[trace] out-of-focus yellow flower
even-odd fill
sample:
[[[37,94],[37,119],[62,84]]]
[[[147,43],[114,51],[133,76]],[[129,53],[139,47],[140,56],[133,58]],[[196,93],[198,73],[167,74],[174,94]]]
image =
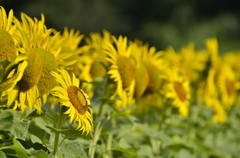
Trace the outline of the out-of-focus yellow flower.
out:
[[[162,58],[162,52],[158,51],[157,52],[155,47],[151,47],[150,48],[148,44],[143,44],[143,42],[139,40],[135,40],[134,42],[130,43],[132,47],[132,55],[136,65],[135,86],[134,95],[136,102],[136,108],[133,112],[133,113],[140,114],[147,113],[151,108],[153,106],[161,107],[162,105],[161,98],[159,94],[157,94],[161,89],[162,80],[160,76],[161,76],[164,66]]]
[[[218,80],[218,84],[220,92],[220,97],[223,104],[224,105],[228,107],[232,106],[234,104],[236,97],[237,91],[240,87],[239,88],[240,84],[239,81],[237,81],[235,74],[231,66],[227,64],[222,63],[220,72],[219,76],[217,80]]]
[[[76,129],[88,134],[93,128],[93,121],[92,110],[89,106],[90,102],[87,95],[79,88],[80,82],[73,73],[69,74],[65,69],[59,69],[58,72],[60,73],[52,72],[51,73],[59,84],[59,86],[54,87],[51,92],[52,95],[55,96],[60,105],[68,107],[68,110],[64,113],[69,115],[70,121],[71,123],[75,122],[79,123]]]
[[[109,61],[110,65],[110,69],[108,73],[112,79],[116,82],[117,86],[116,90],[113,96],[113,98],[118,96],[122,99],[116,101],[115,108],[118,110],[123,110],[128,107],[132,105],[134,102],[133,98],[135,81],[135,66],[132,60],[131,55],[132,48],[127,43],[127,38],[121,36],[117,39],[116,37],[112,36],[114,43],[116,47],[111,43],[110,42],[106,44],[105,51],[106,55],[108,56],[107,61]]]
[[[166,81],[169,83],[167,83],[165,88],[166,92],[166,98],[168,98],[172,100],[172,104],[179,109],[180,114],[184,117],[187,117],[188,115],[189,108],[191,95],[189,82],[174,69],[169,69],[166,76]]]
[[[212,38],[207,38],[209,39],[205,40],[205,43],[207,51],[209,54],[211,64],[211,68],[212,66],[213,68],[217,67],[218,63],[217,64],[219,56],[218,55],[218,42],[216,38],[214,37]]]
[[[62,67],[70,69],[73,69],[76,65],[80,56],[81,51],[79,46],[80,44],[80,43],[84,37],[84,35],[80,34],[80,31],[76,31],[73,29],[69,29],[66,27],[65,27],[63,32],[60,38],[62,38],[63,39],[62,48],[58,56],[57,57],[58,64],[61,68]]]
[[[0,60],[6,60],[10,61],[14,60],[17,55],[16,43],[15,42],[13,37],[12,36],[13,31],[14,33],[15,27],[13,24],[13,12],[11,9],[8,15],[7,14],[5,10],[1,5],[0,7],[0,20],[1,18],[0,25]],[[1,66],[0,68],[2,68]]]
[[[90,72],[92,79],[99,77],[103,78],[107,73],[106,68],[102,65],[103,63],[106,67],[107,66],[109,65],[106,59],[107,57],[107,56],[104,52],[104,48],[107,42],[108,43],[112,43],[111,35],[109,31],[104,30],[102,35],[99,33],[90,33],[90,37],[88,38],[86,38],[86,46],[90,47],[89,48],[89,55],[91,55],[93,60],[91,66]]]
[[[213,120],[213,121],[221,123],[225,123],[227,119],[226,117],[226,113],[224,109],[220,103],[218,99],[212,98],[208,97],[210,98],[208,98],[205,100],[208,107],[209,107],[215,111],[215,112],[212,118]]]
[[[196,82],[199,77],[200,72],[204,69],[206,65],[205,64],[207,61],[208,55],[206,52],[202,51],[196,51],[193,43],[189,43],[187,46],[182,48],[179,53],[180,59],[178,63],[178,69],[184,73],[190,82]]]

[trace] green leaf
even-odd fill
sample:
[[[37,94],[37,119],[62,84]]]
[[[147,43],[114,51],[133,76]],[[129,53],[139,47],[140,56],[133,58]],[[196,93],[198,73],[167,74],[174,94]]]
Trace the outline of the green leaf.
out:
[[[0,157],[3,158],[7,158],[5,154],[5,153],[0,150]]]
[[[15,139],[13,139],[13,145],[2,147],[0,149],[1,150],[6,153],[4,154],[6,155],[16,157],[25,158],[29,158],[29,155],[28,157],[27,153],[20,143]]]
[[[31,134],[36,136],[38,138],[43,142],[44,142],[44,139],[46,135],[46,131],[42,129],[35,125],[30,125],[29,128],[29,133],[31,133]]]
[[[31,118],[44,116],[46,111],[46,109],[44,108],[42,108],[42,113],[40,114],[37,113],[37,110],[35,110],[29,114],[26,118]]]
[[[1,110],[0,117],[0,123],[1,121],[0,126],[0,130],[7,131],[11,130],[13,123],[13,114],[9,111],[3,110],[2,112]]]
[[[21,158],[29,158],[29,155],[28,157],[27,153],[19,142],[15,139],[13,139],[14,146],[13,146],[15,151],[16,151],[18,156]]]
[[[92,140],[92,136],[90,134],[86,134],[88,135],[82,133],[82,131],[79,131],[75,129],[71,128],[72,129],[68,129],[61,132],[63,134],[64,134],[65,139],[76,138],[82,138],[86,140]]]
[[[55,133],[59,133],[63,134],[65,139],[76,138],[82,138],[86,140],[91,140],[92,138],[93,137],[89,134],[87,135],[82,133],[82,131],[78,131],[78,130],[72,128],[68,129],[59,129],[49,126],[45,126],[50,129]]]
[[[51,156],[47,155],[48,154],[44,151],[37,151],[33,154],[31,154],[31,157],[34,158],[48,158]],[[52,155],[52,157],[53,157],[53,156]]]
[[[162,132],[156,130],[146,125],[145,125],[138,123],[136,125],[136,129],[143,133],[149,137],[156,139],[158,139],[162,140],[165,145],[167,145],[171,144],[170,140],[168,136]]]
[[[29,124],[28,122],[20,120],[21,119],[14,118],[14,122],[12,127],[10,131],[15,137],[25,140],[27,136]]]
[[[128,120],[133,123],[136,122],[137,122],[138,119],[134,116],[127,114],[117,112],[113,111],[111,116],[112,116],[113,119],[122,118],[124,118]]]
[[[52,120],[52,121],[56,123],[57,121],[58,123],[59,118],[59,114],[55,112],[54,112],[51,110],[47,110],[46,112],[46,116]]]
[[[63,155],[67,158],[74,158],[78,157],[87,158],[87,155],[84,150],[83,147],[79,141],[75,139],[76,140],[65,140],[60,148],[59,152],[61,156],[62,155]]]

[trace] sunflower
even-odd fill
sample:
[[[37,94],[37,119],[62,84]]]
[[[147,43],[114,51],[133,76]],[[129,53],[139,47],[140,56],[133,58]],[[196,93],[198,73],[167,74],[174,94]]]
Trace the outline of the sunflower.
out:
[[[80,48],[79,47],[80,43],[84,37],[84,35],[80,34],[80,31],[76,31],[73,29],[69,29],[66,27],[65,27],[63,32],[60,38],[63,38],[62,48],[58,56],[57,57],[58,64],[59,66],[72,69],[74,64],[76,65],[77,61],[77,60],[79,57],[80,52]]]
[[[99,33],[90,33],[90,37],[88,38],[86,38],[86,46],[90,47],[89,48],[89,55],[91,55],[92,59],[91,67],[90,70],[91,78],[94,79],[98,77],[100,77],[102,78],[107,74],[106,69],[103,65],[108,66],[108,63],[106,59],[107,57],[105,53],[104,52],[104,48],[105,44],[109,42],[111,43],[111,35],[108,31],[104,30],[102,34],[102,35]]]
[[[31,111],[34,106],[38,113],[41,113],[41,108],[43,104],[44,104],[49,93],[49,90],[52,89],[55,84],[53,77],[50,72],[55,70],[56,71],[58,67],[57,63],[56,58],[59,53],[61,49],[61,45],[62,39],[57,38],[60,37],[55,34],[51,34],[55,31],[52,29],[47,29],[44,23],[45,19],[43,15],[41,15],[41,21],[36,18],[33,19],[26,15],[27,14],[21,13],[21,21],[16,18],[13,19],[14,24],[16,25],[16,29],[13,34],[14,39],[17,43],[17,48],[19,52],[26,55],[27,59],[28,65],[24,72],[23,76],[14,89],[14,93],[9,95],[15,94],[15,106],[21,109],[25,109],[25,107]]]
[[[6,102],[7,107],[10,107],[13,102],[14,102],[16,93],[14,93],[15,91],[15,87],[20,79],[22,78],[25,68],[26,70],[27,65],[26,56],[24,55],[18,55],[15,59],[8,64],[6,68],[4,68],[3,74],[1,78],[0,89],[1,97],[1,101],[3,102],[7,100],[7,104]]]
[[[210,97],[205,100],[208,107],[214,110],[215,113],[214,114],[212,118],[212,119],[214,122],[225,123],[227,119],[226,117],[226,113],[223,107],[219,101],[219,100],[215,98],[210,98]]]
[[[196,51],[193,43],[189,43],[188,45],[182,48],[181,49],[179,53],[177,53],[180,57],[180,59],[177,64],[179,69],[185,73],[191,83],[197,81],[197,80],[199,77],[199,72],[200,72],[205,68],[205,64],[207,60],[207,53],[204,51]]]
[[[145,106],[148,105],[153,105],[159,107],[162,105],[160,99],[161,101],[160,95],[156,94],[160,91],[161,83],[162,85],[161,73],[164,68],[164,64],[162,58],[161,60],[162,52],[158,51],[157,52],[155,47],[151,47],[150,48],[148,44],[143,44],[143,42],[139,40],[135,40],[135,41],[129,44],[132,46],[132,55],[134,60],[136,64],[135,83],[134,95],[136,102],[136,109],[132,112],[135,113],[139,113],[137,114],[145,113],[149,110],[151,106]],[[155,103],[153,103],[151,99],[152,99],[154,98]]]
[[[5,10],[1,5],[0,7],[0,20],[1,18],[0,27],[0,60],[6,60],[11,61],[16,58],[17,54],[18,55],[16,47],[16,44],[12,35],[15,29],[15,27],[13,24],[13,12],[11,9],[8,15],[7,14]],[[1,66],[0,68],[2,68]]]
[[[219,64],[217,64],[219,56],[218,55],[218,42],[216,38],[214,36],[213,38],[209,38],[205,40],[205,43],[206,49],[209,54],[209,56],[212,68],[213,67],[215,67]]]
[[[107,61],[109,61],[110,65],[110,69],[107,74],[109,74],[111,79],[113,79],[117,86],[116,90],[113,95],[112,98],[117,97],[117,96],[121,98],[121,100],[117,100],[115,104],[115,108],[122,111],[128,107],[132,106],[134,103],[133,97],[134,93],[134,88],[135,82],[134,77],[135,79],[135,66],[132,60],[131,55],[131,48],[132,47],[127,44],[127,39],[128,38],[120,36],[117,40],[117,38],[113,36],[112,37],[114,43],[110,43],[110,42],[106,43],[105,48],[105,52],[107,56]],[[129,113],[130,110],[125,111]],[[116,47],[113,46],[115,45]]]
[[[230,65],[226,64],[223,64],[221,67],[221,71],[217,80],[218,80],[218,84],[221,95],[221,97],[222,103],[228,107],[232,106],[235,101],[236,97],[237,91],[239,88],[239,82],[237,81],[235,73]]]
[[[76,122],[78,122],[77,130],[82,130],[82,131],[87,133],[87,134],[92,130],[93,126],[93,122],[92,109],[89,107],[90,103],[87,96],[79,87],[80,82],[72,72],[70,76],[69,74],[66,70],[61,68],[57,71],[60,73],[52,72],[51,73],[59,84],[60,85],[55,87],[51,90],[51,94],[56,97],[60,105],[68,107],[68,110],[64,113],[69,115],[71,123]]]
[[[180,114],[184,117],[185,117],[188,115],[190,100],[191,95],[190,91],[190,87],[189,82],[184,76],[174,69],[172,69],[170,68],[167,73],[166,77],[167,77],[166,79],[168,83],[166,85],[166,98],[168,98],[172,100],[172,104],[179,109]]]

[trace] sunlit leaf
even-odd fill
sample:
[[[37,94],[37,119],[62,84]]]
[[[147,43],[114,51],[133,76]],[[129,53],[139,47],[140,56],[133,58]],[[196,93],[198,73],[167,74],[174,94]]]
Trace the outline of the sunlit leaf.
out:
[[[7,131],[11,130],[13,123],[13,114],[9,111],[5,110],[1,110],[3,111],[0,111],[0,123],[1,121],[0,126],[0,130]]]
[[[67,158],[74,158],[79,157],[86,158],[88,157],[84,150],[82,145],[81,144],[81,143],[76,140],[65,140],[61,146],[59,152],[61,156],[61,154],[63,155]]]
[[[15,137],[19,138],[24,140],[27,136],[29,123],[25,121],[23,121],[17,118],[14,118],[13,126],[12,127],[10,131]]]
[[[3,158],[7,158],[5,154],[3,154],[5,153],[0,150],[0,157]]]

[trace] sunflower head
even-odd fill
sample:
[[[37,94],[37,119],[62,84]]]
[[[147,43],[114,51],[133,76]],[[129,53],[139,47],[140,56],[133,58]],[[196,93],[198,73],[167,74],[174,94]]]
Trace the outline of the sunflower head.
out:
[[[87,112],[88,108],[89,102],[87,99],[87,97],[83,91],[77,87],[75,86],[70,86],[67,88],[67,92],[68,94],[69,100],[71,103],[75,108],[77,110],[79,114],[83,115]]]
[[[49,72],[53,71],[57,71],[58,65],[56,60],[52,53],[49,52],[43,49],[35,48],[37,49],[35,49],[37,53],[41,59],[42,63],[42,71],[40,79],[37,85],[37,86],[39,90],[40,96],[41,96],[49,91],[54,87],[56,83],[53,77]]]
[[[14,59],[17,55],[16,47],[14,41],[12,37],[7,31],[0,29],[0,60],[8,60],[10,61]]]
[[[159,89],[160,86],[162,81],[161,82],[160,75],[159,77],[160,72],[159,68],[152,64],[153,63],[148,62],[144,62],[144,64],[146,68],[149,75],[149,83],[147,88],[146,91],[147,94],[152,93]]]
[[[102,77],[102,78],[106,75],[107,71],[106,70],[103,66],[99,61],[96,60],[92,63],[90,71],[91,76],[93,79],[97,77]],[[106,62],[103,64],[108,64]]]
[[[37,52],[33,49],[30,49],[28,53],[27,61],[28,63],[28,67],[26,68],[22,78],[18,83],[20,89],[24,91],[28,90],[38,83],[39,80],[41,76],[42,70],[42,61],[40,57]]]
[[[139,65],[136,70],[136,74],[135,79],[136,83],[135,84],[135,92],[134,94],[136,98],[138,98],[142,96],[147,88],[147,87],[149,84],[149,82],[150,78],[147,70],[145,66],[143,65],[145,64],[139,64]]]
[[[130,86],[135,77],[135,67],[132,62],[131,59],[125,56],[120,55],[120,56],[117,57],[117,61],[118,71],[121,77],[122,83],[122,88],[124,89]]]
[[[88,96],[79,88],[78,87],[80,83],[73,73],[70,76],[68,73],[65,69],[59,69],[58,72],[60,73],[52,72],[51,73],[55,79],[59,84],[59,86],[55,86],[51,91],[51,94],[56,97],[58,102],[63,106],[64,106],[68,107],[67,111],[64,113],[69,115],[71,123],[76,122],[78,122],[77,130],[81,130],[84,132],[88,133],[92,130],[93,126],[93,122],[92,111],[90,107],[89,108],[90,102],[88,99]]]

